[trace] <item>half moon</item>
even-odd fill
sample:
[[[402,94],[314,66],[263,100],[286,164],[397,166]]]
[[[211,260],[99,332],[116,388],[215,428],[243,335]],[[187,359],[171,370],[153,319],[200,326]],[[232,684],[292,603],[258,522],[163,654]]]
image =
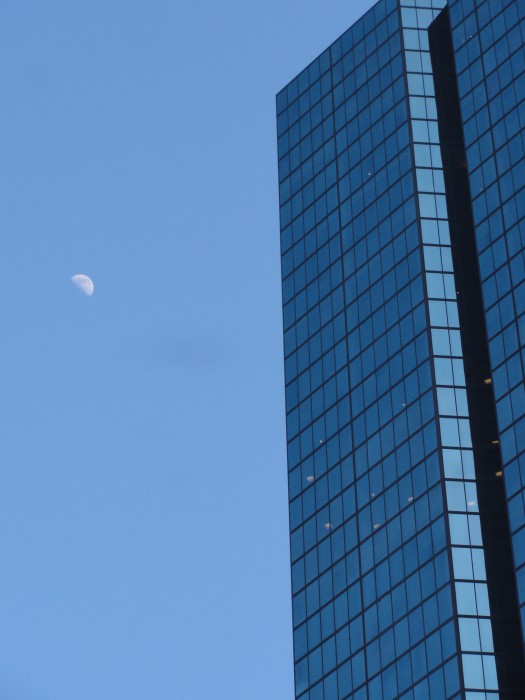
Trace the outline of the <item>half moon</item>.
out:
[[[70,278],[71,280],[79,290],[83,292],[85,295],[90,296],[94,293],[94,284],[90,277],[84,274],[76,274]]]

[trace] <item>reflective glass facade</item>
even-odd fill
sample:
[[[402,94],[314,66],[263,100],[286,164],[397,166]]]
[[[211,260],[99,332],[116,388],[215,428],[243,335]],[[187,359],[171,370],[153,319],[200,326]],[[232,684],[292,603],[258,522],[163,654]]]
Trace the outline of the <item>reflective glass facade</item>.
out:
[[[450,12],[457,67],[460,98],[482,286],[505,484],[508,503],[522,621],[525,626],[525,522],[524,499],[525,477],[525,399],[524,376],[525,346],[525,3],[518,0],[492,0],[488,2],[451,2]]]
[[[492,247],[480,215],[468,192],[478,171],[487,201],[483,164],[471,162],[470,143],[462,128],[467,108],[474,123],[489,98],[472,97],[471,71],[484,80],[479,54],[465,52],[455,61],[465,43],[465,27],[487,3],[455,2],[449,10],[444,0],[382,0],[277,95],[286,392],[296,699],[454,698],[472,700],[525,697],[525,674],[507,504],[502,481],[506,484],[516,558],[525,521],[519,466],[519,402],[516,386],[523,392],[523,372],[498,393],[497,373],[504,362],[505,325],[513,324],[516,341],[509,359],[519,360],[519,321],[525,338],[524,310],[517,286],[524,279],[523,236],[519,230],[519,157],[509,171],[517,228],[512,237],[500,226],[498,233],[507,254],[486,275],[474,241]],[[508,281],[500,292],[514,300],[513,310],[492,334],[485,277],[492,295],[499,293],[499,277]],[[503,431],[514,432],[512,457],[508,460]],[[492,58],[491,71],[514,54]],[[497,20],[504,7],[488,13],[486,24]],[[512,428],[502,426],[502,409],[513,419]],[[514,1],[514,27],[520,32],[518,3]],[[513,82],[522,70],[523,40]],[[516,90],[512,123],[520,119]]]

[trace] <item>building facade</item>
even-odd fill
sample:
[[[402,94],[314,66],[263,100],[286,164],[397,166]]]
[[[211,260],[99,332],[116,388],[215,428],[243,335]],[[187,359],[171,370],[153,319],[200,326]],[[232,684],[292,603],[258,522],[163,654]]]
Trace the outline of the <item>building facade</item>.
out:
[[[525,1],[516,0],[381,0],[277,95],[285,366],[296,698],[301,700],[376,699],[488,700],[525,698],[524,636],[525,620],[525,253]]]

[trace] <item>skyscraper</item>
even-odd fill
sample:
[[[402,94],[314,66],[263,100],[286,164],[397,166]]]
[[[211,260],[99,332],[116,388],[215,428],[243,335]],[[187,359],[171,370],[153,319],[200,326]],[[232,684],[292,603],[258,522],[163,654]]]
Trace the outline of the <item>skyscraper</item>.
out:
[[[278,94],[277,103],[286,396],[296,697],[301,700],[376,699],[488,700],[525,698],[524,630],[525,626],[525,1],[516,0],[381,0]]]

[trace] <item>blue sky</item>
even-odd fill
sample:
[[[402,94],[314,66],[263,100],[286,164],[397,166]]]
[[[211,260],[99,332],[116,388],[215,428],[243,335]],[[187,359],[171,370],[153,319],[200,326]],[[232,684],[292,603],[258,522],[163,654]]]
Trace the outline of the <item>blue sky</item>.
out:
[[[0,7],[0,278],[2,386],[0,404],[0,695],[8,700],[247,700],[289,700],[293,695],[274,100],[275,93],[373,3],[270,0],[264,3],[155,0],[19,0]],[[96,293],[88,299],[68,281],[74,273],[86,273],[94,279]]]

